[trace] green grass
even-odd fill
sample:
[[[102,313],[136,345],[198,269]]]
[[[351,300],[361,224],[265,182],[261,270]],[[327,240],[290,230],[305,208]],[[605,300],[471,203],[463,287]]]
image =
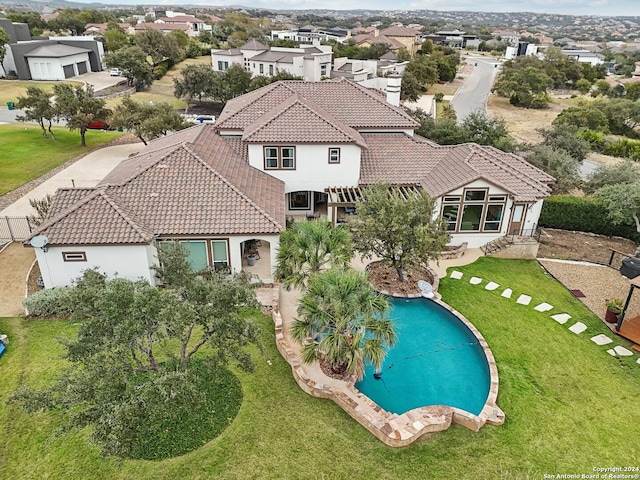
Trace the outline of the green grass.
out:
[[[448,100],[443,100],[440,102],[436,102],[436,118],[441,118],[443,114],[445,107],[449,106],[450,101]]]
[[[131,95],[132,99],[141,103],[147,103],[151,101],[155,103],[164,102],[169,103],[174,109],[185,109],[186,103],[184,100],[178,99],[174,96],[174,84],[173,79],[181,76],[180,71],[188,65],[199,64],[211,65],[211,56],[204,56],[193,59],[187,59],[173,66],[161,79],[155,80],[147,91],[137,92]],[[112,109],[121,102],[121,97],[107,100],[107,106]]]
[[[636,465],[640,454],[640,444],[635,440],[640,432],[640,367],[633,359],[616,360],[588,339],[597,333],[610,333],[600,321],[547,274],[536,262],[482,258],[473,264],[458,269],[466,273],[462,280],[442,279],[440,286],[443,299],[470,319],[485,336],[497,360],[500,377],[498,404],[507,416],[503,426],[486,426],[476,433],[457,425],[401,450],[385,446],[329,400],[314,398],[302,392],[292,379],[290,369],[273,346],[273,328],[269,317],[262,318],[264,353],[253,352],[257,368],[253,375],[234,370],[242,382],[244,400],[237,418],[220,436],[192,453],[168,460],[154,461],[102,459],[96,446],[86,445],[86,431],[64,436],[52,436],[60,420],[53,414],[28,415],[3,401],[19,384],[46,385],[62,365],[54,336],[73,334],[74,328],[64,321],[26,321],[22,319],[0,319],[0,330],[10,335],[11,343],[7,354],[0,360],[0,443],[0,470],[5,478],[136,479],[266,479],[492,479],[543,478],[543,474],[590,473],[598,466]],[[565,311],[589,326],[588,332],[577,336],[548,317]],[[483,287],[489,279],[514,290],[513,299],[500,298],[501,289],[489,293]],[[534,297],[531,306],[516,305],[515,300],[521,292]],[[543,313],[535,312],[532,306],[543,301],[553,304],[554,310]],[[485,279],[481,285],[468,284],[471,274]]]
[[[36,178],[71,159],[120,136],[123,133],[98,130],[91,130],[86,133],[86,139],[87,147],[82,147],[79,132],[71,132],[66,127],[58,126],[52,127],[58,141],[42,138],[40,126],[33,124],[13,123],[0,126],[0,196],[31,180]]]
[[[5,107],[7,102],[11,101],[17,103],[19,96],[26,96],[27,86],[35,86],[47,92],[53,92],[53,85],[61,82],[34,81],[16,80],[8,80],[4,79],[0,81],[0,105]],[[82,82],[66,81],[61,83],[67,83],[73,85],[82,85]]]

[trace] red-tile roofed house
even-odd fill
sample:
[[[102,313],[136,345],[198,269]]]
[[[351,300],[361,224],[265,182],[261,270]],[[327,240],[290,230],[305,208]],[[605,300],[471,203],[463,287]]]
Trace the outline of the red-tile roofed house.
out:
[[[465,242],[476,248],[510,233],[521,234],[535,229],[544,199],[551,193],[548,185],[554,179],[517,156],[476,144],[440,146],[413,133],[419,124],[401,108],[388,103],[383,94],[344,79],[320,82],[280,81],[230,100],[214,125],[197,126],[151,142],[143,152],[121,164],[94,189],[59,190],[45,223],[33,234],[47,236],[47,249],[35,248],[46,287],[69,284],[81,270],[96,266],[109,273],[152,281],[157,241],[176,238],[190,247],[194,266],[227,266],[236,272],[243,268],[242,253],[248,239],[260,239],[269,246],[270,267],[274,267],[279,234],[285,227],[285,218],[326,216],[337,224],[353,206],[360,187],[382,181],[409,188],[422,188],[437,200],[434,215],[447,217],[453,245]]]

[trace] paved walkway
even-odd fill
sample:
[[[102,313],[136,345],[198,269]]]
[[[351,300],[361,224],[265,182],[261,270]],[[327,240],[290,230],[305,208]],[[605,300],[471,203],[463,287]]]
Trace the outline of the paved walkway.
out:
[[[48,194],[54,194],[58,188],[83,187],[93,187],[101,180],[119,163],[130,155],[139,151],[143,148],[143,143],[134,143],[132,144],[118,145],[95,150],[49,179],[0,212],[0,216],[27,216],[35,213],[29,203],[30,199],[42,199]]]

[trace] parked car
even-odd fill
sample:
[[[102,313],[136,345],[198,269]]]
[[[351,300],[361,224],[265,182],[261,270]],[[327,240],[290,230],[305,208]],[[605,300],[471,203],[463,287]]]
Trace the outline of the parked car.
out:
[[[122,74],[121,70],[118,68],[111,68],[109,71],[110,76],[121,76]]]
[[[98,121],[95,121],[88,123],[87,128],[90,129],[101,129],[108,130],[109,126],[106,124],[102,122]]]
[[[215,122],[215,118],[214,116],[206,115],[202,115],[200,116],[199,116],[188,119],[189,122],[196,124],[203,124],[201,123],[210,124],[214,124]]]

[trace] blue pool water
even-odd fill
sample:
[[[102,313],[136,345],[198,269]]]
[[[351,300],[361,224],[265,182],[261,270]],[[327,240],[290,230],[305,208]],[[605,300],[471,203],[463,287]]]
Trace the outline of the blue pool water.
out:
[[[364,379],[355,385],[358,389],[387,411],[400,414],[418,407],[433,405],[444,405],[459,408],[478,415],[486,403],[490,388],[490,375],[487,358],[476,337],[458,317],[436,303],[423,298],[407,299],[390,298],[392,309],[391,314],[399,340],[386,356],[380,379],[375,379],[373,368],[367,365]]]

